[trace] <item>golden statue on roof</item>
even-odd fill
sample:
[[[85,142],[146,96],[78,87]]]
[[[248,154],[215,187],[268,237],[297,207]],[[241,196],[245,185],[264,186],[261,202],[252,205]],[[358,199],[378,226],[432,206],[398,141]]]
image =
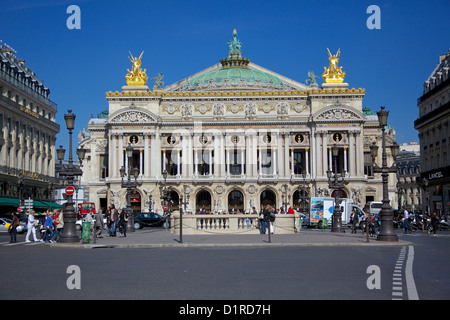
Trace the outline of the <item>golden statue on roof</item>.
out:
[[[342,83],[344,79],[346,73],[342,71],[342,67],[338,67],[338,63],[340,58],[340,48],[337,52],[336,55],[332,55],[329,49],[327,48],[329,56],[330,64],[328,68],[324,67],[325,71],[322,76],[324,79],[326,84],[327,83]]]
[[[135,57],[134,58],[130,51],[130,53],[131,59],[129,56],[129,59],[133,64],[131,71],[127,68],[127,75],[125,76],[127,83],[128,86],[140,87],[145,85],[148,79],[148,77],[146,74],[146,69],[142,70],[141,67],[141,59],[144,52],[143,50],[141,54],[140,54],[139,58]]]

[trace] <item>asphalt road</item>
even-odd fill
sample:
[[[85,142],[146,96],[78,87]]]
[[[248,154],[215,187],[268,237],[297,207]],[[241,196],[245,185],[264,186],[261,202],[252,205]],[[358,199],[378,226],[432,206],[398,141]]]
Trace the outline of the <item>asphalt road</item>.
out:
[[[414,246],[380,247],[236,247],[117,249],[110,248],[90,249],[48,247],[40,243],[9,245],[7,235],[0,235],[0,299],[22,300],[27,299],[48,299],[193,300],[248,300],[259,301],[282,300],[364,300],[419,299],[423,300],[450,299],[450,281],[447,275],[450,270],[450,232],[442,232],[436,237],[419,232],[409,235],[398,234],[401,239],[414,242]],[[416,296],[411,295],[411,287],[415,287]],[[69,267],[75,265],[75,272]]]

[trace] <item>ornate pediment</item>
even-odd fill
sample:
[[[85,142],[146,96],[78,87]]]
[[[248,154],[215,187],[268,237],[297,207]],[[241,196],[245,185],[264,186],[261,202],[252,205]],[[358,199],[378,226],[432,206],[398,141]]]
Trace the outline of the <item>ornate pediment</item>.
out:
[[[363,117],[360,113],[355,110],[352,110],[348,107],[335,105],[320,111],[313,117],[315,121],[330,121],[334,122],[336,121],[343,122],[352,121],[350,122],[357,121],[363,122],[365,121]]]
[[[109,121],[109,123],[156,123],[157,119],[153,116],[147,113],[141,111],[135,110],[127,110],[129,111],[122,112],[118,114],[113,116]]]

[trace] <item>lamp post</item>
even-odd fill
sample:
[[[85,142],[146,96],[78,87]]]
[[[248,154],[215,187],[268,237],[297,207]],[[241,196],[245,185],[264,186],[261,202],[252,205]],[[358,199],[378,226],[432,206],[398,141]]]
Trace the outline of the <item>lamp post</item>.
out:
[[[299,199],[299,203],[302,203],[302,210],[304,215],[306,215],[306,212],[307,196],[309,193],[309,187],[307,186],[306,177],[306,172],[304,171],[303,170],[301,175],[303,180],[301,182],[298,187]]]
[[[80,240],[76,232],[76,215],[74,207],[73,196],[72,194],[67,195],[67,200],[63,216],[64,224],[63,233],[60,239],[61,242],[66,243],[79,242]],[[74,124],[76,116],[72,112],[72,110],[68,110],[68,113],[64,115],[66,126],[69,132],[69,158],[68,165],[66,169],[62,169],[59,173],[60,176],[66,177],[67,185],[73,187],[74,178],[82,175],[82,171],[80,169],[73,166],[72,149],[72,132],[74,128]],[[61,145],[57,152],[58,160],[62,161],[64,158],[65,150]]]
[[[122,188],[127,188],[127,201],[126,210],[128,219],[127,226],[127,230],[130,232],[134,232],[134,215],[132,210],[131,201],[131,194],[132,190],[136,189],[138,185],[137,178],[139,174],[139,170],[136,166],[133,169],[132,164],[133,148],[130,143],[126,148],[126,152],[128,160],[128,167],[127,178],[124,182],[125,171],[125,167],[123,165],[120,170],[120,175],[122,179],[121,184]],[[130,179],[133,174],[134,180]]]
[[[185,184],[184,186],[183,184],[183,192],[184,196],[185,197],[181,196],[180,203],[180,227],[180,238],[179,242],[182,243],[183,243],[182,236],[182,224],[183,220],[182,220],[184,212],[186,212],[187,208],[187,204],[189,204],[189,186]]]
[[[24,181],[24,177],[21,173],[18,178],[18,183],[17,187],[19,202],[19,206],[23,211],[23,205],[24,207],[23,201],[24,203],[23,199]]]
[[[162,174],[163,178],[163,184],[159,186],[160,192],[160,197],[163,209],[163,213],[164,217],[168,218],[170,206],[171,197],[169,193],[167,191],[166,182],[168,174],[168,173],[165,169]],[[168,227],[168,223],[167,222],[166,227]]]
[[[290,204],[290,195],[288,195],[288,186],[287,184],[283,184],[281,187],[282,195],[282,205],[284,209],[284,212],[287,213],[287,205]]]
[[[391,153],[394,160],[394,164],[390,167],[387,166],[387,162],[385,128],[387,126],[387,122],[389,111],[386,111],[384,106],[382,106],[380,111],[377,113],[379,122],[382,132],[382,164],[380,168],[375,162],[378,151],[378,146],[374,143],[370,148],[372,158],[373,172],[376,173],[381,173],[383,188],[383,197],[382,202],[383,202],[380,213],[381,227],[380,233],[377,237],[377,241],[398,241],[398,238],[393,229],[393,211],[390,203],[388,192],[388,181],[389,173],[393,173],[398,172],[395,163],[399,151],[399,146],[395,142],[391,147]]]
[[[332,148],[332,153],[334,160],[334,174],[331,170],[327,170],[327,173],[329,188],[334,190],[335,204],[334,210],[332,218],[332,225],[331,232],[345,232],[345,230],[342,226],[342,212],[340,206],[342,200],[341,189],[343,189],[348,182],[345,182],[345,170],[338,174],[337,161],[337,157],[339,153],[339,149],[335,144]]]

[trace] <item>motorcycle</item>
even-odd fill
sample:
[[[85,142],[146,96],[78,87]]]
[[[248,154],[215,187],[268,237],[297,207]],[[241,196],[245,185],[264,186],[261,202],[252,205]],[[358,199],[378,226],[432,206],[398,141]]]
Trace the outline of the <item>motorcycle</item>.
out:
[[[446,220],[441,220],[439,224],[440,229],[443,230],[450,230],[450,223]]]

